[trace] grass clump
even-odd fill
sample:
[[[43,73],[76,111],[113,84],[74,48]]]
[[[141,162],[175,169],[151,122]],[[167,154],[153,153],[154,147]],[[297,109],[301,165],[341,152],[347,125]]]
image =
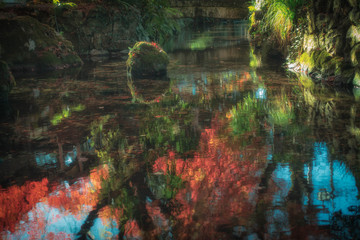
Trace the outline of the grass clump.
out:
[[[291,34],[295,26],[297,25],[299,13],[303,10],[303,7],[307,4],[307,0],[267,0],[259,1],[253,0],[252,4],[249,8],[250,15],[249,18],[251,26],[257,25],[256,20],[256,11],[260,10],[264,13],[261,25],[261,33],[270,33],[276,40],[279,44],[286,45],[290,40]]]

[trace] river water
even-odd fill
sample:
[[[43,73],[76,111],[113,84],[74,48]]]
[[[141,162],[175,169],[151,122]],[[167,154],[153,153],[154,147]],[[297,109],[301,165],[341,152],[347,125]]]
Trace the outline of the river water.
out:
[[[1,103],[0,142],[0,235],[2,239],[254,239],[358,239],[360,235],[359,167],[360,163],[360,101],[351,91],[343,90],[334,91],[322,86],[315,86],[307,77],[286,72],[282,66],[282,61],[272,55],[265,57],[249,43],[245,23],[230,20],[200,29],[184,31],[180,36],[164,45],[171,58],[166,79],[128,79],[124,60],[101,61],[87,64],[81,69],[36,76],[17,77],[17,83],[8,100]]]

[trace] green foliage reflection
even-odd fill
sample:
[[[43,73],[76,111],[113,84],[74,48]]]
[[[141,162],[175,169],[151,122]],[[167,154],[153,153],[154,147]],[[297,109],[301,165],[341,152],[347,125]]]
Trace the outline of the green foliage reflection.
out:
[[[53,125],[58,125],[62,120],[71,116],[71,112],[79,112],[84,110],[85,108],[85,106],[81,104],[71,107],[68,106],[63,108],[61,113],[56,113],[50,121],[52,124]]]
[[[286,127],[290,124],[293,119],[295,119],[295,114],[293,109],[292,104],[287,98],[286,94],[282,93],[281,95],[277,97],[273,100],[266,102],[262,99],[258,99],[249,95],[240,102],[234,107],[230,111],[229,115],[231,119],[230,125],[234,134],[237,135],[242,135],[246,133],[257,131],[266,123],[272,126]]]
[[[264,102],[248,95],[245,99],[230,110],[231,116],[231,122],[230,124],[233,130],[234,134],[241,135],[247,132],[253,131],[257,129],[259,125],[258,121],[264,113],[265,108],[264,106]]]

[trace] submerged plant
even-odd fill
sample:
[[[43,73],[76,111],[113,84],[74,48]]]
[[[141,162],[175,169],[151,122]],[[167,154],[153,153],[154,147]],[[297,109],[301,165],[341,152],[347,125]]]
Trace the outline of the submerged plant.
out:
[[[286,94],[281,94],[281,95],[271,102],[271,106],[269,109],[269,118],[270,122],[274,125],[282,126],[286,126],[290,124],[291,122],[295,117],[295,116],[291,102],[287,98]]]

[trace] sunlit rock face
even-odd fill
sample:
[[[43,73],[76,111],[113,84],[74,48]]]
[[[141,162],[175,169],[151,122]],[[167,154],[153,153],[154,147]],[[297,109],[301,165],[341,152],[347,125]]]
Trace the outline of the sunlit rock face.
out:
[[[151,78],[166,75],[167,70],[167,66],[169,62],[169,58],[167,54],[159,45],[155,43],[143,42],[139,42],[134,45],[134,47],[130,50],[128,59],[126,63],[128,70],[131,74],[133,76],[137,78]]]
[[[67,68],[73,66],[77,66],[82,65],[82,61],[75,51],[74,52],[72,43],[68,41],[64,38],[52,28],[46,25],[42,24],[34,18],[27,16],[21,16],[10,19],[0,19],[0,36],[1,58],[7,62],[12,70],[19,71],[23,70],[30,71],[42,71]]]
[[[2,61],[0,61],[0,101],[3,99],[7,99],[7,97],[12,88],[15,84],[15,81],[13,76],[6,62]]]

